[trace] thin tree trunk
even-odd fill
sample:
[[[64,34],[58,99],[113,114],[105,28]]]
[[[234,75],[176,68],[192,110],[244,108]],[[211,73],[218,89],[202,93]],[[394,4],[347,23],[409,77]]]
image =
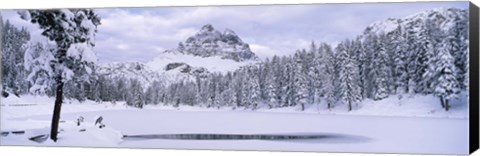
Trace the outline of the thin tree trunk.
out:
[[[348,104],[349,110],[347,111],[351,111],[352,109],[351,101],[347,102],[350,104]]]
[[[443,97],[440,96],[440,100],[442,108],[445,108],[444,100]]]
[[[445,99],[445,110],[448,111],[449,111],[449,107],[450,108],[448,99]]]
[[[61,108],[63,101],[63,88],[64,84],[62,81],[62,77],[60,76],[59,75],[56,79],[57,84],[56,91],[56,97],[54,107],[53,118],[52,116],[51,131],[50,137],[55,143],[57,140],[58,128],[59,124],[61,109]]]

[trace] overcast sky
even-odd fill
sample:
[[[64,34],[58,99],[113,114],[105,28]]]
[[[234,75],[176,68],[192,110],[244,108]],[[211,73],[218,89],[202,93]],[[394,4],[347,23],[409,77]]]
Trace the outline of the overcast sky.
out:
[[[179,42],[185,41],[188,37],[194,35],[204,24],[212,24],[214,28],[222,32],[226,28],[234,30],[244,42],[249,43],[252,51],[262,58],[278,55],[285,55],[292,54],[296,49],[308,47],[311,41],[320,42],[336,43],[347,38],[352,38],[361,33],[371,23],[391,17],[400,18],[426,10],[442,7],[455,7],[464,9],[468,8],[468,2],[424,2],[420,3],[376,3],[354,4],[329,4],[307,5],[241,6],[205,7],[173,7],[117,9],[113,8],[96,10],[102,19],[97,33],[95,50],[100,62],[129,62],[134,61],[147,62],[167,49],[175,48]],[[2,11],[3,18],[10,20],[13,24],[26,27],[39,34],[39,30],[33,25],[20,19],[14,11]]]

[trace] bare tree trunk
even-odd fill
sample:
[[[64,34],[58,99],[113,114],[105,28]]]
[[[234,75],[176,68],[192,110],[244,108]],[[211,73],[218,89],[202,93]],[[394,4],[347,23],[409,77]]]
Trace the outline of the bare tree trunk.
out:
[[[449,111],[450,106],[449,105],[449,100],[447,99],[445,99],[445,110],[448,111]]]
[[[57,84],[56,91],[56,97],[54,107],[53,118],[52,116],[51,131],[50,138],[55,142],[57,141],[57,137],[59,124],[61,109],[61,108],[63,101],[63,88],[64,84],[62,81],[62,77],[60,76],[59,75],[56,79]]]
[[[442,96],[440,96],[440,100],[442,108],[445,108],[444,100]]]
[[[350,100],[349,99],[348,106],[349,107],[348,111],[351,111],[352,109],[352,105]]]

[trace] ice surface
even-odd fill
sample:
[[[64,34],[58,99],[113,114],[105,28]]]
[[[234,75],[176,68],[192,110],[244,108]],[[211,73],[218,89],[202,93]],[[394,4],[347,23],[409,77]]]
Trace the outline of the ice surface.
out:
[[[400,104],[392,98],[385,100],[384,105],[372,101],[364,103],[361,109],[350,112],[346,112],[343,106],[338,106],[329,113],[314,111],[318,108],[310,108],[305,112],[297,111],[296,108],[273,110],[262,109],[255,111],[240,109],[232,110],[228,108],[218,109],[211,109],[195,107],[184,107],[176,108],[164,106],[148,106],[143,109],[137,109],[124,106],[121,101],[114,105],[107,103],[100,104],[89,101],[82,103],[75,101],[67,100],[62,109],[60,140],[56,143],[49,140],[42,143],[38,143],[28,140],[28,138],[48,133],[53,105],[53,98],[37,96],[25,96],[18,98],[11,97],[2,99],[1,114],[1,131],[25,130],[26,134],[20,135],[11,134],[1,137],[1,145],[71,146],[166,148],[259,150],[347,152],[413,153],[444,154],[466,154],[468,150],[468,121],[466,117],[466,107],[454,106],[450,113],[442,113],[438,112],[419,117],[422,112],[414,109],[425,110],[437,110],[437,103],[427,104],[435,98],[427,96],[417,96],[407,98]],[[286,136],[290,135],[311,136],[331,136],[326,138],[277,140],[253,139],[210,140],[180,139],[163,139],[153,138],[133,139],[121,138],[125,135],[180,135],[182,134],[215,136],[230,135],[250,136],[262,135]],[[102,129],[92,126],[96,116],[103,116],[106,128]],[[85,124],[81,127],[77,127],[74,122],[80,116],[84,116]],[[8,105],[17,103],[36,103],[36,105],[20,106]],[[402,112],[390,117],[384,115],[394,112]],[[371,112],[385,112],[375,114]],[[84,132],[79,131],[83,128]]]

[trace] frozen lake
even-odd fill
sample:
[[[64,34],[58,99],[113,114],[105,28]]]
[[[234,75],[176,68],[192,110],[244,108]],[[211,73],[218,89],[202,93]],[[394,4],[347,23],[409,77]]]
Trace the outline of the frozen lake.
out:
[[[307,114],[297,113],[282,113],[239,111],[188,111],[145,109],[108,109],[99,111],[73,112],[63,113],[62,120],[73,121],[79,116],[83,116],[87,120],[92,120],[101,114],[107,127],[119,131],[124,137],[117,144],[105,146],[114,147],[163,148],[198,149],[262,150],[295,151],[352,152],[398,153],[451,154],[467,154],[468,148],[468,119],[434,118],[410,117],[392,117],[370,116]],[[48,127],[52,115],[46,114],[11,118],[2,124],[2,129],[13,127],[29,122],[37,127]],[[78,144],[71,142],[62,145],[60,140],[58,145],[63,146],[81,145],[92,146],[104,146],[95,142]],[[2,137],[2,145],[9,145],[22,144],[22,142],[15,141],[9,142],[10,137]],[[38,144],[27,143],[33,145],[42,145]]]

